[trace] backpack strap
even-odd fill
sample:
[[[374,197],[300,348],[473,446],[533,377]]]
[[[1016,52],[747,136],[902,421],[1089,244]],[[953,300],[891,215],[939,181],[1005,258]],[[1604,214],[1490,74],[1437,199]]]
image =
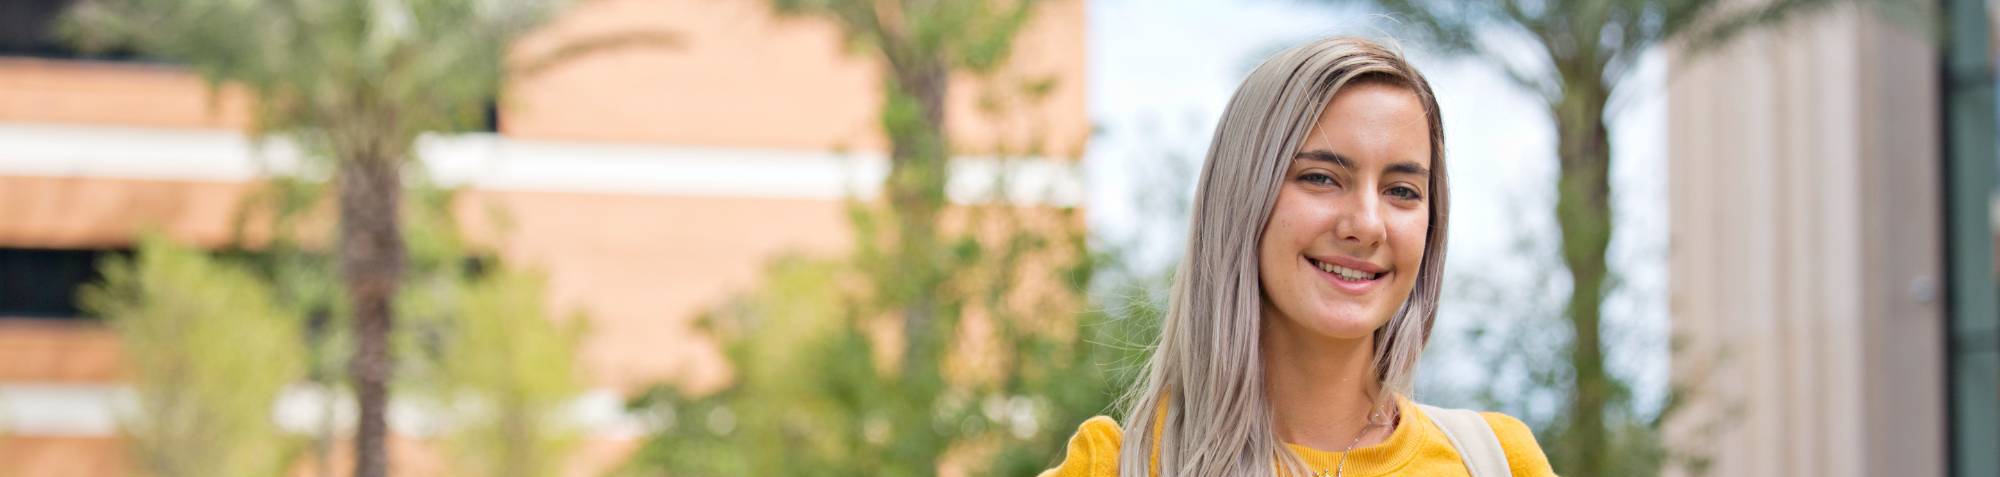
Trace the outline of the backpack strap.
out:
[[[1511,477],[1511,472],[1503,449],[1493,429],[1477,412],[1460,409],[1449,409],[1419,404],[1424,414],[1436,424],[1460,455],[1471,477]]]

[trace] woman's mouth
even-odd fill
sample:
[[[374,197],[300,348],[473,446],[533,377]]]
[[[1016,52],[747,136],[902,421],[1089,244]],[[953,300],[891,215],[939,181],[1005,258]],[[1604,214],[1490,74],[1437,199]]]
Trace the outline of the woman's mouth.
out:
[[[1338,265],[1307,257],[1308,263],[1322,272],[1338,287],[1351,292],[1366,292],[1379,280],[1388,274],[1388,271],[1372,272],[1359,269],[1348,266]]]
[[[1320,261],[1308,257],[1306,260],[1313,265],[1323,271],[1335,275],[1343,280],[1352,281],[1367,281],[1376,279],[1387,272],[1373,273]]]

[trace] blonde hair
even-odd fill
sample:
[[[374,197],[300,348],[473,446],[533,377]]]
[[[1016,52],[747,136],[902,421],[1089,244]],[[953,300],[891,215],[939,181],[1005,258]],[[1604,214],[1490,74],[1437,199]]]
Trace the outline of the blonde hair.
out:
[[[1429,219],[1424,255],[1414,288],[1396,314],[1374,334],[1373,365],[1383,392],[1375,398],[1377,406],[1409,392],[1418,360],[1434,319],[1443,270],[1448,202],[1441,115],[1427,80],[1397,52],[1365,39],[1335,36],[1282,51],[1256,68],[1236,91],[1223,114],[1206,157],[1191,214],[1188,239],[1159,339],[1141,384],[1128,395],[1119,468],[1122,477],[1147,477],[1156,444],[1161,477],[1273,475],[1276,462],[1291,475],[1305,467],[1277,438],[1266,398],[1260,354],[1261,299],[1257,247],[1289,164],[1326,105],[1342,87],[1358,81],[1391,84],[1412,90],[1422,104],[1428,120],[1431,151]],[[1152,433],[1160,417],[1161,435]]]

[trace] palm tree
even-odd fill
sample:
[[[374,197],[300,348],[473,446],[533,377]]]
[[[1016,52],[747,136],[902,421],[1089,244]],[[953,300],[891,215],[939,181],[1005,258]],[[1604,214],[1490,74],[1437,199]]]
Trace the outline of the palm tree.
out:
[[[1562,240],[1562,256],[1573,285],[1565,310],[1574,335],[1568,360],[1573,369],[1568,407],[1557,441],[1549,446],[1559,470],[1580,475],[1614,475],[1611,427],[1605,421],[1606,408],[1623,390],[1605,371],[1605,352],[1600,330],[1601,302],[1604,297],[1608,268],[1605,254],[1613,234],[1610,173],[1613,158],[1606,115],[1611,99],[1633,82],[1635,66],[1645,54],[1661,46],[1676,46],[1681,55],[1690,57],[1710,52],[1749,32],[1852,3],[1877,3],[1892,14],[1906,18],[1921,11],[1917,3],[1886,0],[1775,0],[1744,2],[1717,0],[1494,0],[1473,2],[1438,0],[1327,0],[1331,3],[1361,4],[1385,10],[1411,32],[1428,40],[1441,51],[1484,59],[1501,69],[1517,86],[1538,96],[1557,125],[1559,171],[1555,212]],[[1526,61],[1486,40],[1497,34],[1528,38],[1538,47]]]
[[[187,65],[216,88],[241,87],[254,98],[253,135],[279,136],[296,141],[314,156],[332,160],[338,196],[338,262],[357,345],[348,369],[359,407],[354,470],[357,477],[380,477],[387,474],[385,413],[394,361],[390,351],[396,297],[405,267],[406,248],[399,218],[403,200],[403,168],[413,163],[414,142],[422,132],[455,130],[480,118],[484,105],[497,95],[506,64],[505,48],[555,12],[554,0],[83,0],[71,11],[67,31],[87,48],[129,47],[145,55]]]

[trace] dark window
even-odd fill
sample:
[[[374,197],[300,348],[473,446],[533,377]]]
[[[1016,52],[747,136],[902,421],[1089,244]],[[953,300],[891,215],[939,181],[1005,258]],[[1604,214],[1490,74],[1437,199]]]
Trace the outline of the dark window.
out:
[[[489,99],[483,106],[482,110],[483,120],[481,127],[478,131],[483,132],[499,132],[501,118],[497,100]]]
[[[107,51],[85,53],[60,36],[58,28],[63,13],[79,0],[0,0],[0,55],[72,59],[117,60],[143,60],[140,56],[128,49],[115,49]]]
[[[1996,95],[1995,52],[1990,46],[1999,38],[1986,0],[1945,0],[1947,43],[1943,58],[1943,88],[1948,254],[1945,261],[1950,278],[1947,353],[1951,475],[1963,476],[2000,476],[2000,279],[2000,260],[1996,260],[1996,244],[2000,244],[2000,214],[1993,208],[2000,203],[2000,121],[1996,121],[2000,100]]]
[[[76,297],[80,286],[100,280],[98,266],[101,259],[114,254],[126,254],[121,250],[79,250],[0,248],[0,317],[72,319],[85,317],[78,306]]]

